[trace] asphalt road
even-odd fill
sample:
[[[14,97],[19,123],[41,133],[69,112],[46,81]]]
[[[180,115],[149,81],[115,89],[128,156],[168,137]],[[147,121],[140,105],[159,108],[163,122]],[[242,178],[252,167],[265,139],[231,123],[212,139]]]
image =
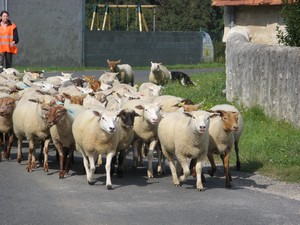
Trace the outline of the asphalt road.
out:
[[[46,174],[41,166],[29,174],[25,170],[26,160],[19,165],[16,160],[17,146],[14,144],[10,160],[0,162],[0,186],[1,190],[0,203],[0,225],[7,225],[52,225],[56,224],[63,225],[103,225],[173,225],[228,224],[237,225],[270,224],[275,225],[284,224],[295,225],[300,224],[300,184],[287,184],[254,174],[236,173],[232,167],[233,179],[231,189],[225,189],[225,179],[222,168],[218,167],[217,177],[211,177],[207,174],[208,164],[203,165],[206,179],[203,193],[195,190],[195,180],[191,177],[180,187],[175,187],[172,183],[169,167],[166,167],[166,174],[161,177],[147,178],[146,173],[147,159],[143,166],[134,171],[131,167],[132,155],[128,155],[127,159],[129,167],[123,178],[118,178],[115,174],[112,178],[113,190],[107,190],[105,186],[105,175],[103,167],[98,168],[94,185],[88,185],[83,169],[82,158],[76,151],[75,162],[69,174],[63,179],[58,179],[58,163],[55,158],[55,150],[51,144],[49,162],[50,171]],[[27,143],[24,143],[24,156],[27,160]]]

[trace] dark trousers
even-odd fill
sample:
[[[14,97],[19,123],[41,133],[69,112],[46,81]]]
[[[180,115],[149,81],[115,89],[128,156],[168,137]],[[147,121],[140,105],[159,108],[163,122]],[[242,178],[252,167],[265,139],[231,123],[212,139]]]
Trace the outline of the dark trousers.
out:
[[[4,52],[5,53],[0,53],[0,65],[4,67],[5,68],[11,68],[12,66],[12,53]]]

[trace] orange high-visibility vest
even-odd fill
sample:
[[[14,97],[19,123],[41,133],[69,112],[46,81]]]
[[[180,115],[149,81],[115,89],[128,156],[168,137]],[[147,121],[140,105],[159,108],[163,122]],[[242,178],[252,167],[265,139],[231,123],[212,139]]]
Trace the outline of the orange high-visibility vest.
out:
[[[0,52],[7,52],[15,54],[17,54],[18,50],[17,46],[15,45],[12,47],[10,47],[9,43],[13,41],[13,31],[16,27],[16,26],[13,22],[12,25],[10,25],[5,28],[4,29],[1,25],[0,28]]]

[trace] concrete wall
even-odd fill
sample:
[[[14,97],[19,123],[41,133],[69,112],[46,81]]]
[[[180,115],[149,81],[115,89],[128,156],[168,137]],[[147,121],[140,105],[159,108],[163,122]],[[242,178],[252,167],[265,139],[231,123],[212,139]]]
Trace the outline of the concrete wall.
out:
[[[246,37],[239,33],[232,33],[228,38],[226,48],[226,96],[229,101],[236,101],[249,107],[256,105],[260,105],[268,115],[273,116],[280,120],[286,120],[300,128],[300,79],[299,75],[300,67],[300,47],[291,47],[260,45],[249,42]]]
[[[13,65],[18,66],[81,66],[83,62],[84,24],[84,8],[85,1],[79,0],[53,0],[49,1],[41,0],[8,0],[8,10],[10,14],[10,19],[17,25],[20,41],[19,46],[19,53],[13,59]]]
[[[224,14],[224,32],[223,41],[226,42],[228,33],[232,26],[247,27],[250,33],[251,41],[254,43],[261,44],[276,45],[278,44],[278,40],[276,36],[276,26],[279,26],[282,30],[284,27],[284,22],[281,16],[280,17],[281,6],[275,6],[265,5],[263,6],[249,6],[225,7]]]
[[[202,37],[200,32],[137,32],[115,31],[86,31],[85,60],[85,66],[107,66],[106,59],[115,60],[121,59],[123,63],[127,63],[134,66],[150,66],[150,62],[161,62],[165,64],[195,64],[200,62],[202,58]]]

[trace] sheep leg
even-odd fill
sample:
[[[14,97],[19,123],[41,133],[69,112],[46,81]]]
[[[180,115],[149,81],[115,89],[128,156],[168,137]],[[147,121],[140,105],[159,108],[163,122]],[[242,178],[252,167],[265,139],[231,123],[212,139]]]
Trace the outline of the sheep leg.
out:
[[[227,148],[226,152],[225,150],[224,163],[224,169],[226,177],[226,188],[230,188],[231,187],[231,183],[230,183],[232,180],[229,169],[229,158],[231,149],[229,148]]]
[[[204,159],[206,154],[204,153],[203,153],[199,155],[196,160],[196,163],[195,167],[197,180],[196,181],[196,186],[198,191],[202,191],[204,190],[203,186],[203,182],[205,182],[205,178],[203,173],[202,172],[202,162]]]
[[[137,149],[138,153],[139,161],[138,159],[138,164],[139,166],[143,166],[143,164],[144,166],[143,161],[146,156],[146,152],[149,151],[145,148],[148,148],[147,144],[143,143],[141,142],[143,141],[140,141]]]
[[[162,150],[164,155],[167,159],[169,162],[169,164],[172,176],[173,182],[176,187],[179,187],[180,186],[180,182],[179,182],[176,170],[174,157],[173,154],[172,154],[168,152],[162,147]]]
[[[94,184],[92,179],[90,178],[92,177],[91,174],[89,167],[89,162],[88,157],[84,154],[82,152],[83,159],[83,163],[85,168],[88,184],[92,185],[93,184]]]
[[[64,163],[64,156],[63,152],[62,145],[61,143],[56,143],[56,145],[55,145],[58,152],[59,158],[59,169],[60,167],[59,174],[59,179],[65,178],[64,177],[63,167]]]
[[[138,149],[141,145],[139,144],[141,144],[140,140],[136,140],[132,143],[133,151],[133,163],[132,168],[135,169],[137,168],[138,164],[138,158],[139,154],[138,153]]]
[[[179,155],[177,154],[178,163],[180,163],[181,167],[183,170],[183,174],[179,177],[179,181],[181,182],[185,182],[187,179],[187,178],[190,174],[189,166],[188,166],[187,162],[186,157],[182,156],[184,155]]]
[[[29,141],[28,154],[28,158],[27,162],[26,169],[27,172],[31,172],[32,170],[32,157],[35,147],[35,143],[33,139],[30,139]]]
[[[14,136],[13,132],[10,132],[9,135],[8,143],[6,149],[5,154],[5,158],[8,160],[10,156],[10,153],[13,142]]]
[[[100,153],[98,156],[97,162],[97,166],[99,166],[100,167],[103,163],[102,159],[102,155]]]
[[[213,154],[209,154],[211,153],[207,154],[207,156],[209,160],[211,165],[211,169],[209,170],[208,171],[209,174],[212,178],[215,174],[217,169],[216,166],[214,159]]]
[[[158,176],[161,176],[163,173],[164,175],[164,161],[165,159],[163,157],[161,147],[160,142],[158,142],[156,147],[158,156],[157,172]]]
[[[44,149],[43,147],[44,157],[44,171],[47,172],[49,171],[48,158],[48,149],[49,151],[48,147],[51,140],[52,139],[46,139],[44,143]]]
[[[74,152],[75,146],[72,144],[68,149],[67,157],[66,162],[64,174],[68,174],[70,168],[73,160],[74,158]]]
[[[95,158],[94,154],[92,154],[88,156],[89,164],[89,176],[88,181],[90,181],[89,184],[93,184],[93,179],[96,167],[95,164]]]
[[[107,154],[106,161],[106,166],[105,164],[106,172],[106,186],[108,190],[111,190],[112,189],[111,176],[110,172],[111,168],[111,163],[112,159],[116,153],[117,152],[111,152]]]
[[[23,158],[22,155],[22,139],[21,138],[19,139],[18,137],[18,147],[17,160],[19,164],[20,164]]]
[[[149,178],[153,178],[153,168],[152,164],[153,156],[153,152],[158,141],[156,140],[154,140],[150,142],[149,151],[147,155],[148,157],[148,167],[147,174]]]
[[[236,170],[239,171],[241,170],[241,168],[239,156],[239,150],[238,141],[236,141],[234,142],[236,157]]]

